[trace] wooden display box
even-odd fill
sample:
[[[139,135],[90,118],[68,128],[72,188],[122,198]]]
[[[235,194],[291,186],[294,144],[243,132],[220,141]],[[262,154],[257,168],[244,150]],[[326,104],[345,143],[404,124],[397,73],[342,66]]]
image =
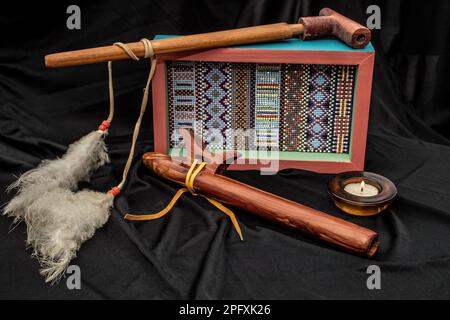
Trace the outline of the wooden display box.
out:
[[[155,151],[170,154],[181,154],[184,145],[177,132],[179,128],[191,129],[209,150],[215,152],[237,150],[242,158],[230,165],[229,170],[245,170],[256,169],[274,171],[290,168],[298,168],[324,173],[334,173],[357,170],[363,171],[374,59],[375,53],[370,43],[365,49],[352,49],[338,40],[328,39],[307,41],[291,39],[272,43],[231,47],[197,52],[166,54],[158,55],[158,62],[152,88],[153,100]]]

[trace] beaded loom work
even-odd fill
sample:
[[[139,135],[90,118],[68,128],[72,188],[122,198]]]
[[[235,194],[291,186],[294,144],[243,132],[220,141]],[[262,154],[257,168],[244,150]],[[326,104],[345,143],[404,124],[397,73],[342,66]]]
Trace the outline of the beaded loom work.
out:
[[[350,65],[271,64],[187,61],[168,61],[166,69],[168,96],[170,138],[170,148],[178,147],[179,138],[174,133],[176,128],[191,128],[202,140],[209,149],[268,150],[327,153],[349,153],[355,77],[357,66]]]

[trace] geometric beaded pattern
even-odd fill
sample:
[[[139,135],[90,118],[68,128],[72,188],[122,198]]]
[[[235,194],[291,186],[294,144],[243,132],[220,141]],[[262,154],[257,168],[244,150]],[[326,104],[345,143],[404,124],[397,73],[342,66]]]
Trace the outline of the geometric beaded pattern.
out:
[[[170,72],[167,73],[169,95],[168,96],[170,109],[169,112],[169,116],[170,132],[174,135],[170,138],[175,147],[181,141],[181,137],[176,135],[176,129],[194,129],[196,112],[195,107],[196,106],[195,91],[194,62],[177,62],[175,67],[169,67]],[[173,63],[169,63],[170,66]]]
[[[256,66],[255,101],[255,123],[256,145],[259,149],[274,150],[278,149],[279,143],[279,137],[280,93],[280,84],[281,80],[280,65],[260,64]]]
[[[282,83],[282,90],[283,94],[281,102],[280,146],[280,151],[305,151],[304,143],[306,135],[306,126],[308,99],[308,88],[309,66],[292,64],[284,64],[282,71],[282,76],[284,80]]]
[[[232,81],[235,85],[232,91],[232,105],[235,106],[234,111],[232,114],[233,127],[237,132],[234,145],[234,149],[241,150],[245,150],[249,148],[249,139],[245,134],[247,127],[248,129],[249,114],[251,102],[249,103],[250,98],[249,93],[249,82],[251,71],[243,65],[239,63],[235,63],[232,68]]]
[[[349,153],[355,81],[357,67],[350,65],[263,64],[257,63],[204,62],[169,61],[166,65],[167,87],[168,93],[167,98],[169,115],[170,147],[178,147],[180,138],[174,134],[175,129],[180,128],[192,129],[209,149],[264,150],[275,150],[295,152],[326,153]]]
[[[332,65],[313,65],[310,67],[309,94],[309,104],[307,110],[306,137],[305,147],[308,152],[331,152],[333,123],[334,103],[336,83],[336,68]]]
[[[220,149],[227,148],[228,136],[228,129],[232,128],[231,118],[232,114],[231,93],[231,75],[229,63],[217,63],[207,62],[202,65],[201,71],[201,76],[203,80],[203,92],[202,96],[203,100],[202,110],[203,116],[203,143],[211,149]]]
[[[349,153],[349,136],[351,125],[352,103],[353,97],[352,93],[354,84],[355,66],[343,66],[337,76],[336,101],[334,111],[334,125],[332,147],[332,152],[337,153]]]

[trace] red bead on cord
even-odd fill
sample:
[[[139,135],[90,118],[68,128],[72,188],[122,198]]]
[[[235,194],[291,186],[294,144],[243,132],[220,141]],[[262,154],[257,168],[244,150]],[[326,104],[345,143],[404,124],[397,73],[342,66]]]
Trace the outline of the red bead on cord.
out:
[[[116,186],[116,187],[111,188],[108,192],[110,194],[114,197],[116,197],[119,193],[120,195],[121,190],[120,188]]]
[[[106,120],[105,120],[99,125],[98,130],[103,131],[109,130],[108,129],[110,126],[110,122]]]

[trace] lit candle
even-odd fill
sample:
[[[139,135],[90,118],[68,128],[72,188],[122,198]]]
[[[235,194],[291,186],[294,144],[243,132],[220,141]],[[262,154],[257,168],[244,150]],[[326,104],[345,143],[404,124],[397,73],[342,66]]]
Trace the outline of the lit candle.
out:
[[[360,216],[371,216],[379,213],[386,209],[393,201],[397,194],[397,190],[394,184],[388,179],[380,175],[370,172],[353,171],[349,172],[344,172],[337,175],[329,181],[328,186],[329,195],[336,206],[342,210],[350,214]]]
[[[369,197],[377,195],[379,192],[378,188],[370,184],[366,184],[364,180],[362,180],[361,183],[350,183],[346,185],[345,185],[344,189],[347,193],[358,196],[365,197]]]

